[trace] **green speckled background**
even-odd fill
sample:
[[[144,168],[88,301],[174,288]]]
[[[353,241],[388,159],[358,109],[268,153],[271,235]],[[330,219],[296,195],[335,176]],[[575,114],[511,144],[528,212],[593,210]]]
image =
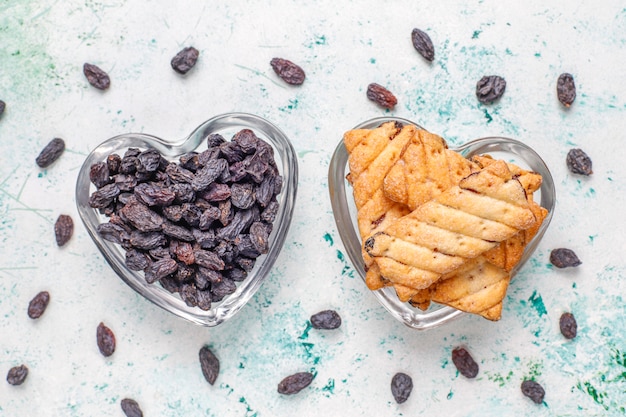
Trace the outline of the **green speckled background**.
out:
[[[0,2],[0,97],[8,106],[0,121],[0,376],[22,362],[31,368],[27,381],[17,388],[0,380],[0,416],[123,416],[118,402],[127,396],[138,400],[146,416],[273,416],[474,415],[598,416],[626,414],[626,221],[626,150],[626,3],[620,0],[499,2],[495,0],[411,1],[144,1],[106,0],[32,1],[4,0]],[[496,324],[468,315],[434,331],[418,332],[395,321],[376,301],[351,266],[336,229],[328,196],[326,175],[331,155],[344,131],[369,118],[390,114],[411,119],[456,145],[483,136],[509,136],[526,142],[543,157],[555,177],[558,199],[552,224],[536,253],[510,286],[502,319]],[[216,328],[199,328],[152,305],[126,286],[107,265],[79,221],[73,196],[77,172],[90,149],[110,137],[133,130],[178,140],[207,118],[230,111],[251,112],[278,124],[291,139],[299,157],[300,176],[297,205],[287,243],[263,287],[234,319]],[[475,82],[485,74],[497,74],[507,78],[507,91],[500,101],[485,107],[474,96]],[[275,55],[290,59],[304,67],[308,78],[302,87],[289,87],[275,76],[268,63]],[[306,369],[316,373],[312,385],[294,397],[276,394],[277,383],[285,376]],[[480,373],[473,381],[458,374],[450,358],[452,348],[464,344],[480,364]],[[589,179],[568,173],[564,157],[571,147],[580,147],[592,157],[595,171]],[[579,90],[575,104],[567,111],[557,102],[555,82],[561,72],[572,72]],[[222,368],[214,387],[203,381],[197,354],[207,343],[220,359]],[[64,137],[68,151],[48,169],[38,169],[33,160],[52,137]],[[369,82],[382,83],[397,95],[399,104],[389,113],[364,98]],[[183,78],[168,66],[173,55],[188,44],[201,50],[197,66]],[[340,330],[324,332],[309,328],[309,315],[326,308],[338,309],[344,320]],[[547,261],[552,247],[572,247],[584,263],[574,270],[554,270]],[[412,375],[415,387],[409,401],[397,406],[389,390],[390,379],[398,370]],[[52,224],[60,213],[70,213],[76,222],[75,236],[62,250],[55,245]],[[436,59],[429,64],[414,51],[409,35],[415,26],[427,31],[435,43]],[[104,93],[89,86],[82,74],[83,62],[96,63],[111,75],[112,87]],[[95,344],[95,328],[103,320],[115,333],[119,344],[113,357],[103,358]],[[43,289],[51,291],[51,303],[43,318],[33,322],[25,313],[30,298]],[[538,406],[520,394],[520,382],[531,376],[546,388],[545,402]],[[558,318],[567,310],[578,318],[579,336],[570,342],[559,333]]]

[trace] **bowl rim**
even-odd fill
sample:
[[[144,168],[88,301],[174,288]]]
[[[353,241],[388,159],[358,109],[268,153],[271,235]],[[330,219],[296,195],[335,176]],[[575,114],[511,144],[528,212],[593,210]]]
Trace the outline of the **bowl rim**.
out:
[[[297,195],[298,181],[298,159],[293,145],[285,133],[277,126],[265,118],[250,113],[230,112],[211,117],[194,128],[189,135],[180,140],[170,141],[145,133],[124,133],[105,140],[93,149],[85,159],[77,176],[75,191],[76,204],[81,220],[94,243],[118,277],[136,292],[154,304],[171,313],[198,325],[209,327],[217,326],[231,318],[243,307],[258,290],[270,273],[273,266],[284,245],[291,223]],[[96,231],[97,224],[106,218],[88,205],[89,196],[95,188],[89,179],[89,169],[93,163],[103,161],[102,156],[131,147],[144,148],[157,148],[166,158],[171,159],[199,148],[208,134],[228,130],[238,131],[245,128],[251,128],[256,135],[271,145],[274,151],[277,166],[283,179],[283,187],[277,198],[279,202],[279,209],[273,224],[268,253],[258,257],[254,267],[244,281],[237,283],[237,290],[219,302],[215,302],[208,311],[185,305],[177,294],[170,293],[159,285],[148,284],[143,277],[143,272],[132,271],[126,267],[121,256],[123,250],[121,246],[102,239]]]
[[[543,178],[540,193],[541,199],[538,204],[547,209],[548,213],[536,235],[526,247],[522,258],[518,264],[510,273],[512,279],[533,254],[537,246],[542,239],[551,221],[556,204],[556,192],[553,178],[545,162],[535,150],[518,140],[500,136],[490,136],[471,140],[459,146],[449,148],[458,152],[465,157],[489,151],[510,152],[518,156],[525,162],[538,168]],[[341,240],[354,268],[365,283],[365,272],[361,249],[361,239],[348,206],[346,171],[348,167],[348,153],[342,138],[336,147],[329,164],[328,177],[329,191],[334,218]],[[429,330],[440,326],[454,319],[468,314],[449,306],[437,304],[438,308],[424,312],[405,303],[400,302],[393,288],[387,287],[372,292],[380,304],[396,319],[411,328],[418,330]],[[356,125],[353,129],[371,129],[391,120],[415,126],[419,129],[427,130],[411,120],[399,117],[384,116],[370,119]],[[506,145],[504,151],[495,148],[502,144]],[[532,158],[535,164],[530,163],[526,158]],[[513,152],[521,152],[522,156]],[[352,244],[358,241],[358,245]]]

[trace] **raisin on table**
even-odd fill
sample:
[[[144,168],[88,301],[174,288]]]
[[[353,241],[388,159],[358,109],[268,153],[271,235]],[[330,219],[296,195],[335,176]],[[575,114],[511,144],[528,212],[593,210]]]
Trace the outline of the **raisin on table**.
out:
[[[544,388],[538,383],[532,380],[524,380],[521,385],[521,389],[523,394],[537,404],[541,404],[544,400],[545,392]]]
[[[464,347],[458,347],[452,350],[452,360],[455,366],[459,372],[463,375],[468,378],[474,378],[478,373],[479,369],[478,365],[470,354]]]
[[[0,100],[0,115],[1,117],[4,112],[6,108],[6,103],[4,101]]]
[[[13,367],[9,370],[7,374],[7,379],[6,377],[8,383],[15,386],[20,385],[23,383],[28,375],[29,370],[26,365],[23,364],[18,366]]]
[[[404,373],[400,372],[394,375],[391,382],[391,391],[393,396],[395,400],[398,404],[404,403],[409,397],[413,388],[412,378],[408,375]]]
[[[65,149],[65,143],[63,139],[59,138],[54,138],[44,147],[36,159],[36,163],[39,167],[44,168],[49,166],[59,158]]]
[[[94,87],[101,90],[107,90],[110,86],[110,78],[108,74],[96,65],[85,63],[83,66],[83,72],[89,83]]]
[[[41,291],[30,301],[27,312],[28,316],[32,319],[37,319],[41,317],[45,311],[48,305],[50,300],[50,296],[49,292],[45,291]]]
[[[550,256],[550,261],[555,267],[559,268],[576,267],[582,264],[582,263],[573,250],[566,248],[558,248],[551,251]]]
[[[185,74],[195,66],[199,56],[199,52],[196,48],[192,47],[185,47],[172,58],[171,62],[171,66],[174,70],[180,74]]]
[[[214,384],[216,380],[219,373],[220,367],[220,363],[218,359],[208,346],[203,346],[199,352],[199,357],[201,368],[202,373],[207,382],[212,385]]]
[[[296,64],[286,59],[278,58],[273,58],[270,62],[271,67],[277,75],[287,83],[291,85],[302,85],[306,77],[304,70]]]
[[[73,234],[74,228],[74,224],[72,218],[68,215],[61,214],[58,217],[54,225],[55,237],[57,244],[60,247],[65,245],[71,238]]]
[[[577,323],[575,318],[572,313],[567,312],[562,314],[560,318],[559,323],[560,330],[564,337],[568,339],[574,339],[577,334]]]
[[[576,88],[573,76],[568,73],[563,73],[558,77],[557,84],[557,95],[558,99],[565,107],[569,108],[574,101],[576,97]]]
[[[139,405],[135,400],[128,398],[123,398],[120,403],[122,410],[126,417],[143,417],[143,413]]]
[[[334,310],[324,310],[315,314],[310,317],[310,321],[313,328],[318,329],[335,329],[341,327],[342,321],[340,315]]]
[[[477,82],[476,89],[476,95],[479,101],[484,104],[488,104],[500,98],[504,94],[506,87],[506,82],[504,78],[496,75],[489,76],[484,76]]]
[[[101,322],[97,328],[97,344],[100,352],[103,356],[107,357],[111,356],[114,352],[116,347],[116,339],[114,334],[110,328],[109,328]]]
[[[412,41],[414,47],[425,59],[429,61],[433,61],[435,52],[433,44],[431,39],[427,33],[417,28],[414,28],[411,35]]]
[[[309,372],[299,372],[292,375],[285,377],[278,385],[278,393],[286,395],[290,395],[295,394],[299,392],[305,388],[310,385],[314,378],[313,374]]]
[[[566,159],[566,163],[568,168],[571,173],[589,176],[593,173],[592,168],[592,162],[590,158],[583,150],[576,148],[569,150]]]
[[[367,98],[373,101],[379,105],[385,108],[389,109],[393,109],[397,103],[397,98],[389,90],[382,86],[376,83],[372,83],[368,85],[366,93]]]

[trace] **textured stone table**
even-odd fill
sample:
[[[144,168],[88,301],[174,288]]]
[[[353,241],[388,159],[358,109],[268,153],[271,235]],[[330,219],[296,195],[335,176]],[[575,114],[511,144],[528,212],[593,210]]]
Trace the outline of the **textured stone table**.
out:
[[[23,362],[31,372],[21,387],[0,382],[0,416],[121,416],[120,399],[136,398],[147,416],[488,415],[622,415],[626,406],[626,261],[624,133],[626,129],[626,4],[622,1],[499,2],[495,1],[365,1],[133,2],[121,0],[17,1],[0,2],[0,99],[8,104],[0,120],[0,374]],[[331,154],[344,132],[365,119],[388,114],[409,118],[456,144],[484,136],[509,136],[529,144],[545,159],[555,179],[558,199],[552,224],[536,253],[510,285],[501,321],[494,323],[469,315],[429,332],[417,332],[395,321],[368,291],[347,258],[333,220],[327,189],[327,170]],[[251,112],[279,125],[291,139],[299,157],[300,175],[297,206],[286,244],[267,282],[233,321],[209,330],[186,322],[144,300],[121,281],[108,266],[78,219],[74,199],[75,177],[87,153],[105,139],[126,132],[143,132],[173,139],[181,138],[204,120],[229,111]],[[507,79],[505,96],[493,105],[481,105],[473,94],[478,78],[495,73]],[[304,67],[308,77],[302,87],[289,87],[272,72],[268,61],[276,56],[290,59]],[[282,377],[304,369],[316,373],[312,385],[295,396],[280,396],[275,390]],[[479,375],[471,381],[458,374],[451,361],[451,349],[464,344],[480,364]],[[222,368],[214,387],[202,379],[197,351],[207,343],[220,359]],[[564,162],[568,149],[579,146],[593,158],[593,176],[570,175]],[[333,307],[343,316],[343,326],[335,331],[315,331],[306,325],[312,312]],[[370,82],[382,83],[398,96],[398,105],[391,113],[366,100],[365,89]],[[578,89],[577,100],[568,111],[556,100],[556,79],[562,71],[574,74]],[[183,78],[170,69],[170,58],[188,44],[200,49],[199,63]],[[52,137],[64,137],[68,149],[54,165],[40,170],[33,160]],[[435,62],[428,63],[413,50],[409,34],[415,26],[429,32],[436,48]],[[104,320],[116,333],[118,345],[115,355],[104,359],[95,345],[95,328]],[[400,370],[412,376],[415,387],[407,403],[396,405],[389,388],[391,377]],[[64,248],[55,246],[52,223],[60,213],[71,214],[77,224],[74,236]],[[584,263],[576,269],[557,270],[548,263],[551,248],[572,247]],[[89,86],[82,74],[83,62],[92,62],[111,74],[111,88],[104,93]],[[25,315],[29,299],[44,288],[52,294],[45,316],[34,322]],[[546,388],[545,402],[538,406],[520,394],[520,382],[532,377]],[[558,318],[567,310],[578,318],[579,336],[570,342],[559,333]]]

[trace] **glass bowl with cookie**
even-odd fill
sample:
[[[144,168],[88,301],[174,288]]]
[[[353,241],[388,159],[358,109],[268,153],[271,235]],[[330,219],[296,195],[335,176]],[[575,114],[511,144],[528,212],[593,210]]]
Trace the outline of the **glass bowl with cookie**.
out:
[[[548,167],[535,151],[520,141],[502,137],[489,137],[473,140],[459,147],[450,148],[444,139],[409,120],[393,117],[381,117],[366,121],[346,132],[334,152],[329,169],[329,190],[333,212],[339,233],[352,264],[367,286],[391,315],[411,328],[427,330],[448,322],[464,314],[476,314],[494,322],[501,318],[503,303],[511,279],[531,256],[548,227],[555,206],[555,186]]]

